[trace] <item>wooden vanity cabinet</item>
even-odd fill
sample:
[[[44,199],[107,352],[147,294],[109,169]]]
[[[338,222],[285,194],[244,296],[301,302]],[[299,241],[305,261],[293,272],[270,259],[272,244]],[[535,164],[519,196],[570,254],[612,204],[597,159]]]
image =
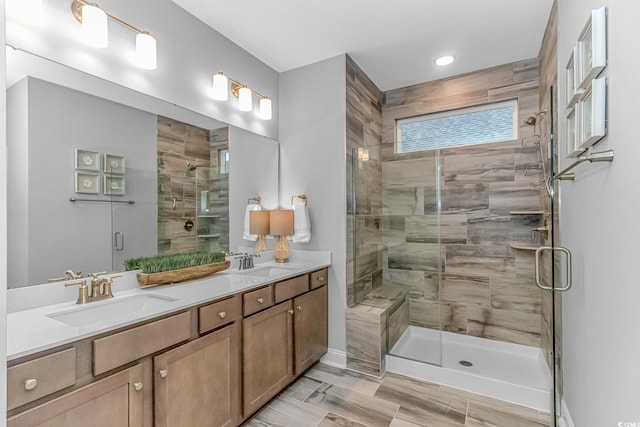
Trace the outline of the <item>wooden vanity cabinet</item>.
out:
[[[299,376],[319,360],[326,353],[328,345],[328,290],[327,286],[322,286],[294,299],[294,343],[295,376]]]
[[[327,293],[326,268],[225,298],[113,332],[87,338],[64,348],[41,356],[36,354],[11,366],[8,371],[10,417],[7,421],[8,427],[85,427],[89,425],[109,427],[228,427],[237,426],[267,403],[322,356],[327,350]]]
[[[328,336],[327,287],[323,285],[310,291],[310,274],[274,284],[276,302],[282,299],[281,295],[286,295],[291,298],[273,307],[243,319],[243,412],[245,419],[251,415],[268,402],[297,377],[319,360],[326,353]]]
[[[141,365],[137,365],[80,388],[60,397],[7,419],[7,427],[34,427],[38,426],[55,427],[85,427],[89,425],[105,427],[143,427],[143,402],[142,369]]]
[[[154,358],[154,410],[156,427],[174,427],[237,426],[240,422],[240,368],[239,364],[240,328],[239,323],[235,323],[155,357]]]

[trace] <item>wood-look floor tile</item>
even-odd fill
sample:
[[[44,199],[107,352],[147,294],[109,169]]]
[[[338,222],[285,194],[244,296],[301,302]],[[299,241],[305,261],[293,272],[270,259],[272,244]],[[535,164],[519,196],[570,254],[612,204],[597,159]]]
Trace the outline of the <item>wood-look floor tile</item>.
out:
[[[324,410],[372,427],[384,427],[389,426],[399,408],[399,405],[380,399],[355,392],[351,390],[328,384],[323,384],[305,401],[309,404]]]
[[[418,424],[416,424],[406,421],[402,420],[398,418],[394,418],[394,419],[391,424],[390,427],[422,427]]]
[[[272,402],[255,417],[256,421],[264,423],[269,426],[274,427],[316,427],[325,417],[328,411],[316,406],[308,404],[287,396],[282,396]]]
[[[352,371],[333,367],[323,364],[318,364],[304,375],[309,378],[345,388],[372,397],[382,381],[382,379]]]
[[[306,377],[302,377],[287,389],[284,395],[298,400],[303,401],[307,399],[323,382],[310,378]]]
[[[408,423],[409,426],[434,427],[458,427],[466,425],[425,411],[420,409],[409,408],[401,406],[394,420],[397,420]]]
[[[466,425],[470,427],[480,426],[485,427],[489,426],[496,427],[510,427],[514,426],[523,427],[540,427],[549,426],[548,421],[540,420],[536,411],[534,416],[530,415],[529,408],[524,408],[525,410],[512,409],[510,410],[503,407],[502,405],[498,406],[470,401],[469,406]]]
[[[469,400],[469,402],[489,408],[493,410],[516,415],[531,420],[540,420],[544,422],[543,425],[548,425],[549,413],[539,411],[535,409],[500,400],[474,393],[458,389],[445,386],[441,386],[439,393],[448,396],[456,396],[460,398],[464,398]]]
[[[318,426],[319,427],[370,427],[365,425],[332,413],[330,412]]]
[[[378,389],[374,397],[398,404],[407,408],[427,414],[439,416],[453,422],[464,424],[467,405],[467,400],[456,396],[452,396],[442,395],[438,393],[440,386],[437,384],[421,381],[398,375],[387,373],[382,383]]]

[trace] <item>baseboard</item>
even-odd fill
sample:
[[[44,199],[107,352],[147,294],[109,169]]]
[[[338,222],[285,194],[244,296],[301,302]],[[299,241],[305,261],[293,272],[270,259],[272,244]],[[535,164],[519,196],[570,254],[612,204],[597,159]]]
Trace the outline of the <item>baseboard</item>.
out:
[[[346,352],[330,348],[329,347],[326,354],[322,358],[320,362],[330,366],[336,367],[342,369],[346,369]]]
[[[559,421],[559,426],[562,427],[575,427],[575,425],[571,417],[570,413],[566,404],[564,398],[561,402],[561,412],[562,416]]]

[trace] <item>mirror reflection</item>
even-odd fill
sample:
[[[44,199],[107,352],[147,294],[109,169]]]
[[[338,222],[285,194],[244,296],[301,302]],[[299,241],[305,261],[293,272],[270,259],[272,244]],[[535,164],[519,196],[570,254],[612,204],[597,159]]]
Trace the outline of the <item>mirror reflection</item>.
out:
[[[254,159],[235,158],[229,144],[231,133],[243,153],[255,150],[266,156],[260,160],[277,165],[277,144],[262,137],[256,137],[218,121],[155,99],[147,100],[144,109],[108,99],[88,93],[86,84],[80,88],[61,85],[59,76],[48,81],[47,76],[28,65],[34,59],[22,51],[8,55],[7,108],[8,160],[9,288],[68,278],[81,272],[83,276],[99,271],[120,271],[126,258],[200,250],[229,250],[230,228],[230,204],[230,177],[232,173],[255,168]],[[277,192],[277,166],[262,178]],[[252,197],[251,188],[240,188],[237,198]],[[132,92],[131,99],[144,95]],[[105,83],[96,78],[96,86]]]

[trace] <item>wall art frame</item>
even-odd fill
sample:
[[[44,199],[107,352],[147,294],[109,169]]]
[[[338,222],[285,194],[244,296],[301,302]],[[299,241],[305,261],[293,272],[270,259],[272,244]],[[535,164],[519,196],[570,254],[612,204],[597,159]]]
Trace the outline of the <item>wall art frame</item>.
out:
[[[80,149],[75,149],[75,170],[82,170],[98,172],[100,171],[100,153],[92,151]]]
[[[104,172],[112,174],[124,175],[126,172],[126,157],[109,154],[104,154]]]
[[[576,113],[579,126],[578,132],[579,148],[586,149],[593,145],[605,136],[607,132],[607,110],[606,106],[607,102],[606,96],[607,90],[607,82],[605,77],[597,79],[593,79],[578,101]]]
[[[118,196],[122,196],[126,194],[126,179],[124,176],[108,175],[104,175],[104,194],[107,195]]]
[[[579,140],[579,128],[577,112],[577,106],[575,105],[567,111],[565,122],[565,134],[567,158],[573,158],[577,157],[585,151],[584,149],[580,148],[578,144]]]
[[[569,59],[565,68],[565,82],[567,106],[568,109],[572,108],[585,90],[578,87],[579,73],[578,65],[580,60],[577,46],[573,48],[573,49]]]
[[[85,194],[100,194],[100,183],[99,174],[84,172],[75,172],[75,192]]]
[[[579,62],[576,63],[579,72],[578,87],[586,90],[591,80],[597,77],[607,64],[607,49],[606,6],[598,9],[593,10],[590,17],[578,38],[578,42],[577,47]]]

